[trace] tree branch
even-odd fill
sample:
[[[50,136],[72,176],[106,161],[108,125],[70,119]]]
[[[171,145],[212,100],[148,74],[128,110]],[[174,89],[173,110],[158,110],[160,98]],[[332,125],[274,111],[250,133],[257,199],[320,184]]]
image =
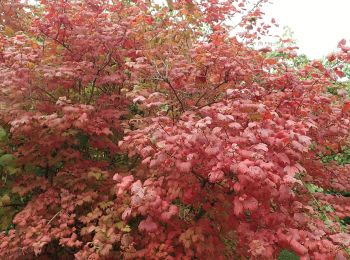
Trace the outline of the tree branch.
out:
[[[99,68],[94,79],[92,83],[92,87],[91,92],[89,98],[87,102],[87,104],[90,104],[92,100],[92,98],[94,94],[96,82],[102,70],[104,70],[110,62],[111,60],[112,53],[110,51],[107,55],[107,59],[105,60],[107,60],[104,65],[101,65],[103,66]]]
[[[164,78],[164,82],[166,82],[172,90],[176,98],[180,104],[182,112],[186,111],[185,110],[183,102],[182,102],[177,93],[175,89],[172,85],[170,81],[168,81],[170,80],[166,78],[165,80]]]

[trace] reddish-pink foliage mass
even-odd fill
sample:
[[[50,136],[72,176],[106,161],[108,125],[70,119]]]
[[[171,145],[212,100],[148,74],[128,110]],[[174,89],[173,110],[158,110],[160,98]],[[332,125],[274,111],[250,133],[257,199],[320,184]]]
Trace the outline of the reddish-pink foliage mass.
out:
[[[269,48],[254,50],[251,44],[265,34],[276,23],[264,24],[259,4],[251,10],[246,0],[169,1],[166,7],[144,0],[122,1],[93,0],[57,1],[40,0],[40,4],[31,6],[15,0],[1,3],[2,32],[0,36],[0,123],[9,130],[9,140],[2,148],[16,156],[18,170],[12,175],[11,192],[31,198],[13,218],[14,228],[0,234],[0,259],[13,259],[59,256],[63,259],[262,259],[276,259],[282,248],[292,251],[303,259],[348,259],[346,251],[350,244],[349,230],[337,221],[350,215],[350,198],[318,192],[312,193],[306,188],[308,183],[327,190],[350,191],[350,167],[331,164],[324,165],[317,155],[328,152],[326,148],[338,149],[349,144],[350,106],[348,96],[327,94],[326,88],[343,76],[341,68],[326,69],[320,62],[314,61],[299,68],[289,66],[285,60],[267,55]],[[350,62],[350,53],[345,41],[340,41],[340,52],[329,56],[330,61]],[[229,37],[230,27],[223,21],[235,16],[242,16],[237,35]],[[295,58],[294,47],[281,49],[291,60]],[[335,211],[324,213],[323,208],[331,204]]]

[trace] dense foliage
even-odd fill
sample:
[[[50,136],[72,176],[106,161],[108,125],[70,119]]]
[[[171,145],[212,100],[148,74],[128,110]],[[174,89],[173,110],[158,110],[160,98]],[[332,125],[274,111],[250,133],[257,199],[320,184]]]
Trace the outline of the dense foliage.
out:
[[[49,257],[88,259],[255,259],[277,259],[281,252],[292,252],[304,259],[348,259],[350,243],[349,225],[350,207],[350,168],[345,158],[340,164],[338,158],[349,155],[350,102],[346,91],[342,91],[338,79],[344,76],[343,68],[350,60],[350,49],[343,40],[339,44],[340,52],[329,56],[327,66],[318,61],[298,60],[294,47],[288,46],[273,52],[269,48],[253,49],[252,45],[276,23],[264,24],[259,6],[265,1],[256,4],[241,0],[169,1],[165,7],[146,0],[123,1],[97,0],[41,1],[35,5],[27,5],[18,0],[1,0],[0,71],[0,139],[1,143],[0,172],[2,180],[0,198],[2,220],[0,238],[0,259],[15,259]],[[233,17],[240,17],[240,23],[230,27],[225,21]],[[229,36],[233,28],[237,35]]]

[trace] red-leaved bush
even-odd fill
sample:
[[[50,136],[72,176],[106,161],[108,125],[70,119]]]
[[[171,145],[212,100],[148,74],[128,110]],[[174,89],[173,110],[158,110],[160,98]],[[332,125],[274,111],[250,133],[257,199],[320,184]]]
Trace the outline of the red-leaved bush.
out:
[[[350,190],[350,168],[331,163],[323,165],[319,156],[328,152],[327,148],[338,149],[349,144],[350,102],[347,95],[332,95],[326,91],[342,74],[341,67],[325,68],[318,60],[293,68],[283,57],[267,55],[269,48],[254,50],[251,44],[267,32],[271,25],[263,22],[259,4],[252,9],[246,0],[169,1],[165,7],[147,0],[119,1],[99,0],[41,1],[35,5],[27,5],[18,0],[6,0],[1,2],[0,69],[0,123],[8,132],[8,139],[1,144],[3,151],[16,157],[16,165],[3,172],[9,179],[2,187],[10,186],[11,196],[20,196],[25,203],[14,216],[12,228],[0,234],[0,259],[54,259],[121,259],[276,259],[282,249],[292,251],[303,259],[347,259],[350,245],[349,229],[339,220],[350,215],[350,198],[338,194]],[[350,61],[349,49],[343,40],[339,45],[340,51],[328,59],[345,63]],[[234,36],[229,36],[232,28],[224,22],[236,16],[241,17]],[[292,61],[295,57],[294,47],[281,49]]]

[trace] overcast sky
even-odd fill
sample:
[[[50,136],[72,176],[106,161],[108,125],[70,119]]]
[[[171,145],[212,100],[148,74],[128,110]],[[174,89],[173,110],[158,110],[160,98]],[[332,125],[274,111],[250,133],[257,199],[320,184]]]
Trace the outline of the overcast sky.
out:
[[[272,4],[267,6],[264,10],[267,16],[276,18],[276,21],[280,23],[280,29],[284,26],[289,26],[294,32],[294,37],[297,41],[300,50],[299,52],[305,54],[311,58],[321,58],[336,49],[337,43],[343,38],[350,40],[350,0],[271,0]]]

